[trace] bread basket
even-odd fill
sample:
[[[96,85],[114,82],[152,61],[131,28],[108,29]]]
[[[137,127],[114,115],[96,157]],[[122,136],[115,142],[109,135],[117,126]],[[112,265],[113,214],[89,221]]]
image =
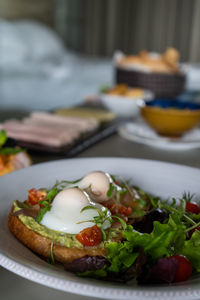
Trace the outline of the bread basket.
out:
[[[120,68],[119,66],[115,66],[115,80],[116,84],[124,83],[130,86],[143,88],[152,91],[156,97],[169,98],[173,98],[182,93],[184,90],[186,79],[185,73],[173,74],[153,73],[149,73],[135,70]]]

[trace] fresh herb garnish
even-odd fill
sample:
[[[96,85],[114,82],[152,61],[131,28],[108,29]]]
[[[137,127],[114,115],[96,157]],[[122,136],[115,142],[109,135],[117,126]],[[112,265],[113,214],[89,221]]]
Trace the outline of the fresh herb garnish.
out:
[[[192,194],[189,192],[184,192],[183,195],[182,199],[186,202],[191,202],[192,198],[194,197],[194,194]]]
[[[65,188],[68,188],[66,187],[73,185],[71,186],[76,187],[75,184],[81,181],[82,178],[80,178],[80,179],[72,181],[65,180],[59,181],[55,182],[57,183],[52,187],[52,189],[56,188],[61,191],[62,190]]]
[[[7,135],[5,130],[0,130],[0,154],[3,155],[13,155],[18,153],[21,152],[25,151],[25,150],[18,147],[18,148],[7,147],[3,147],[7,141]]]
[[[41,208],[38,213],[37,217],[36,218],[37,222],[41,222],[44,216],[44,215],[46,212],[51,210],[51,204],[53,200],[59,191],[58,189],[54,188],[50,190],[49,190],[45,199],[43,200],[38,201],[39,205],[40,203]]]
[[[105,226],[103,226],[107,220],[111,224],[113,223],[113,219],[111,217],[107,208],[101,211],[101,210],[94,206],[89,205],[91,206],[86,206],[80,211],[82,212],[89,209],[93,209],[97,211],[98,212],[98,216],[96,216],[91,220],[86,221],[78,222],[78,224],[86,222],[92,222],[96,224],[100,230],[102,235],[102,239],[103,241],[106,240],[106,233],[103,227]]]
[[[38,202],[41,206],[41,208],[38,213],[36,220],[40,223],[42,220],[46,212],[51,210],[51,205],[56,195],[61,191],[66,188],[70,185],[74,185],[80,181],[82,179],[77,179],[79,180],[71,181],[66,181],[68,180],[61,181],[57,181],[55,185],[50,189],[48,191],[45,200],[42,200]]]
[[[82,212],[89,209],[93,209],[97,211],[98,212],[98,216],[96,216],[91,220],[84,221],[80,222],[78,222],[78,224],[86,222],[92,222],[96,224],[100,230],[102,235],[102,240],[105,241],[107,237],[106,234],[106,230],[105,232],[104,225],[107,220],[110,224],[114,223],[114,219],[115,219],[121,223],[123,230],[125,230],[127,226],[126,222],[121,218],[120,217],[115,215],[113,216],[110,215],[108,209],[106,208],[102,211],[96,207],[94,206],[86,206],[80,211]]]
[[[3,148],[0,148],[0,154],[5,155],[13,155],[18,153],[26,151],[24,150],[26,149],[16,148],[7,147]]]
[[[36,220],[39,224],[42,220],[44,215],[47,211],[50,211],[51,207],[51,205],[47,204],[47,205],[40,209],[36,218]]]
[[[110,198],[112,196],[113,192],[115,189],[115,187],[113,183],[112,182],[109,184],[109,188],[107,192],[107,198]]]
[[[6,143],[7,139],[6,131],[4,130],[0,130],[0,147],[1,147]]]
[[[53,245],[54,245],[53,241],[51,241],[50,254],[50,256],[48,260],[46,261],[50,264],[55,264],[55,262],[53,252]]]
[[[123,200],[123,195],[125,198],[127,194],[128,200],[129,205],[128,206],[132,208],[132,211],[128,218],[135,218],[140,217],[145,215],[146,213],[144,209],[147,205],[147,202],[151,200],[149,200],[149,195],[148,195],[139,189],[140,188],[136,189],[126,180],[124,180],[122,176],[115,175],[111,175],[113,182],[114,183],[110,183],[109,189],[107,193],[107,197],[110,198],[111,196],[115,199],[116,203],[118,203],[124,205]]]
[[[123,230],[126,230],[127,226],[127,224],[123,219],[118,216],[114,215],[114,216],[111,217],[115,219],[116,219],[121,223]]]

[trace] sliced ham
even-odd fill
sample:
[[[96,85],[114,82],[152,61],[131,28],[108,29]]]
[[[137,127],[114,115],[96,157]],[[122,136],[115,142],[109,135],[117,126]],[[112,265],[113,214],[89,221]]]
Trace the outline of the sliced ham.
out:
[[[70,117],[66,117],[58,116],[53,114],[42,112],[35,112],[30,115],[30,117],[26,118],[21,121],[15,120],[9,120],[0,125],[0,129],[5,129],[9,137],[25,142],[39,144],[48,146],[59,147],[66,145],[72,144],[78,140],[82,135],[97,129],[99,125],[98,121],[93,119],[89,119]]]
[[[40,144],[48,146],[59,147],[63,145],[67,141],[63,141],[56,137],[54,137],[42,136],[37,134],[26,132],[10,130],[7,130],[7,135],[12,138],[21,141],[33,143]],[[73,140],[72,138],[71,141]],[[70,142],[69,140],[68,142]]]
[[[63,130],[72,132],[77,133],[77,132],[79,133],[90,132],[90,131],[95,129],[94,127],[88,126],[83,126],[80,124],[70,124],[72,123],[66,124],[61,124],[49,121],[46,121],[38,120],[30,118],[25,118],[27,119],[24,119],[23,123],[28,125],[32,125],[36,127],[45,127],[50,128],[53,130]]]
[[[13,130],[27,133],[33,133],[38,134],[42,136],[44,135],[45,136],[54,137],[56,136],[61,139],[68,139],[69,135],[74,138],[78,138],[79,137],[79,133],[78,131],[73,129],[74,128],[67,128],[61,127],[57,128],[52,126],[48,126],[43,124],[30,124],[12,120],[13,121],[8,121],[3,124],[3,126],[6,131]]]
[[[53,114],[51,114],[44,112],[33,112],[30,116],[30,118],[36,120],[44,122],[42,123],[47,122],[56,125],[60,124],[64,125],[79,126],[84,129],[92,128],[98,127],[99,122],[94,119],[93,118],[89,119],[74,117],[70,117],[68,116],[66,117]]]

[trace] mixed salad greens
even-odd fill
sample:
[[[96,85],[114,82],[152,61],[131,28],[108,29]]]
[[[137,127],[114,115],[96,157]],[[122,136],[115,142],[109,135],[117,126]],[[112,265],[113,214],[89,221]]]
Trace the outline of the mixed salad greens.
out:
[[[157,197],[153,197],[140,190],[140,195],[143,195],[143,200],[141,197],[140,202],[150,201],[150,208],[145,211],[142,206],[140,209],[141,215],[137,207],[138,218],[135,218],[133,223],[125,222],[122,215],[117,219],[121,221],[122,229],[122,238],[120,242],[110,242],[106,244],[107,255],[104,258],[100,257],[84,257],[71,263],[66,265],[66,269],[74,272],[81,276],[124,282],[136,278],[139,284],[158,283],[168,283],[184,281],[189,279],[192,274],[200,272],[200,207],[196,202],[192,202],[193,195],[184,193],[181,199],[172,199],[164,202]],[[121,183],[126,189],[128,185],[123,183]]]

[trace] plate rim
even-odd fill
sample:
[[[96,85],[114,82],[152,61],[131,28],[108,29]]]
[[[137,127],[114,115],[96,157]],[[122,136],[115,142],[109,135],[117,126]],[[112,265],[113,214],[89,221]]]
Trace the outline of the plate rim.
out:
[[[156,285],[154,290],[149,290],[143,291],[142,290],[126,289],[119,288],[119,289],[103,286],[90,285],[86,283],[77,283],[73,281],[67,280],[62,279],[52,275],[45,274],[39,271],[30,269],[29,267],[18,263],[11,259],[5,256],[0,253],[0,266],[26,279],[42,285],[62,291],[84,296],[94,297],[93,296],[98,294],[98,298],[105,299],[106,296],[109,299],[124,299],[125,296],[127,300],[132,299],[138,299],[138,297],[142,297],[150,299],[159,299],[161,296],[163,300],[168,300],[172,295],[174,299],[183,299],[183,297],[187,297],[187,300],[191,299],[190,296],[193,299],[199,298],[200,294],[200,287],[197,289],[188,289],[183,291],[177,290],[170,291],[156,290]],[[172,285],[168,287],[174,287]],[[178,286],[181,287],[181,285]],[[167,286],[164,287],[167,288]]]

